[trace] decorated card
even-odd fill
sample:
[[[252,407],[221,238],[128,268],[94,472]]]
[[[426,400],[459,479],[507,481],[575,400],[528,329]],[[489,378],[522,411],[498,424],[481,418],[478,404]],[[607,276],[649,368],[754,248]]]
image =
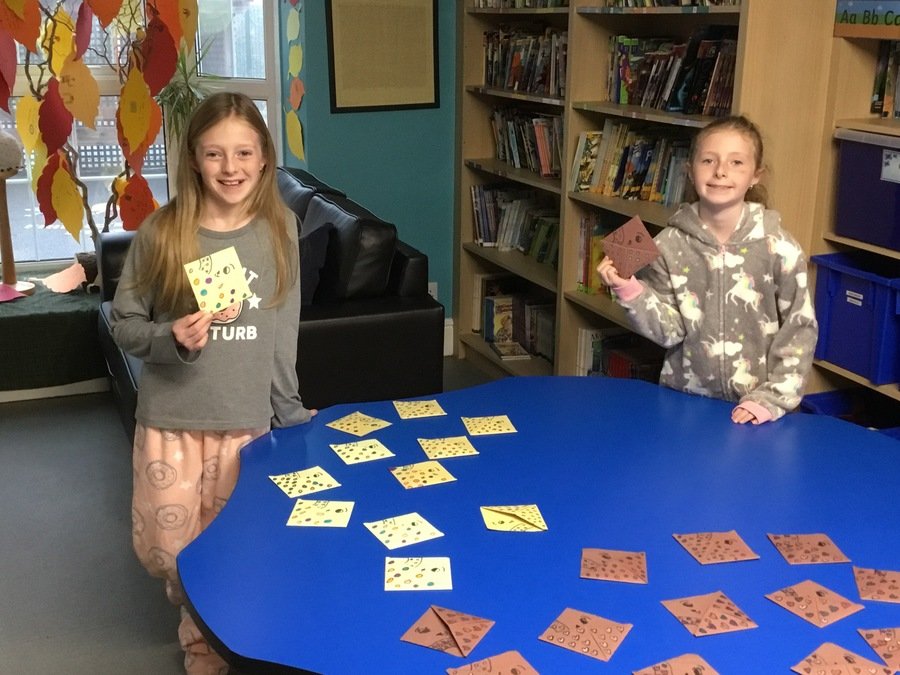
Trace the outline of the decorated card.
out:
[[[385,557],[384,591],[419,591],[452,590],[452,580],[450,562],[449,557],[429,557],[405,558]]]
[[[440,416],[446,415],[446,413],[440,405],[437,400],[416,400],[412,401],[393,401],[393,404],[396,409],[398,414],[401,419],[409,419]]]
[[[467,436],[450,437],[427,439],[418,438],[418,442],[429,459],[441,459],[473,455],[479,454]]]
[[[287,526],[314,527],[347,527],[355,503],[351,501],[308,500],[298,499],[287,522]]]
[[[620,277],[627,279],[659,256],[659,252],[650,234],[639,217],[634,216],[603,239],[603,251],[613,262]]]
[[[432,539],[445,536],[424,518],[414,511],[408,514],[365,523],[365,527],[390,550]]]
[[[858,591],[861,599],[893,603],[900,603],[900,571],[892,571],[854,567],[852,568]]]
[[[674,534],[673,536],[700,564],[710,564],[750,560],[760,558],[742,539],[735,530],[724,532],[709,532],[685,534]]]
[[[720,590],[708,594],[663,601],[662,603],[682,624],[693,635],[697,637],[757,628],[757,624]]]
[[[583,548],[581,562],[581,578],[644,584],[648,583],[646,553],[594,548]]]
[[[714,669],[700,656],[696,654],[684,654],[636,671],[633,671],[632,675],[719,675],[718,671]]]
[[[447,482],[456,481],[455,477],[438,462],[433,460],[426,461],[390,468],[391,474],[407,489],[418,488]]]
[[[488,529],[498,531],[523,532],[531,532],[546,531],[548,527],[536,503],[521,505],[484,506],[480,507],[481,514]]]
[[[475,647],[495,623],[491,620],[437,606],[432,604],[425,612],[402,636],[400,640],[461,657],[467,657]]]
[[[341,459],[346,464],[355,464],[395,456],[380,440],[374,438],[338,444],[329,444],[331,448]]]
[[[328,427],[358,436],[363,436],[391,425],[391,423],[368,415],[362,412],[356,411],[326,424]]]
[[[518,651],[512,650],[459,667],[451,667],[446,670],[447,675],[469,675],[477,673],[489,673],[493,675],[540,675]]]
[[[886,675],[892,675],[892,671],[883,665],[874,662],[833,643],[824,643],[797,664],[790,669],[801,675],[858,675],[862,674],[869,675],[881,674]]]
[[[592,614],[567,607],[558,618],[538,637],[541,640],[601,661],[609,661],[633,626],[632,624],[620,623]]]
[[[900,671],[900,627],[894,628],[860,629],[857,630],[867,643],[893,672]]]
[[[807,580],[780,590],[765,596],[785,609],[819,627],[829,626],[837,621],[863,609],[863,605],[855,603],[811,580]]]
[[[516,433],[516,429],[507,415],[498,415],[496,416],[468,417],[461,418],[469,434],[473,436],[512,433]]]
[[[767,536],[789,564],[795,565],[804,564],[817,564],[850,562],[849,560],[831,539],[826,534],[816,533],[814,534],[768,534]]]
[[[295,498],[308,494],[335,487],[339,487],[340,483],[318,465],[311,468],[278,475],[270,475],[269,478],[289,497]]]
[[[199,309],[216,313],[248,298],[252,295],[235,248],[232,246],[185,264],[184,268],[188,277],[190,286],[197,301]]]

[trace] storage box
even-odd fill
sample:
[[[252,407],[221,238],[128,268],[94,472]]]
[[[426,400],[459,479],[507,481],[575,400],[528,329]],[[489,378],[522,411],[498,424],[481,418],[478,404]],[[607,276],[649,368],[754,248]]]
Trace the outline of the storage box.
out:
[[[874,384],[886,384],[900,381],[900,271],[900,261],[864,254],[835,253],[815,256],[810,259],[817,265],[815,303],[819,329],[819,336],[815,356],[866,378]]]
[[[840,144],[839,155],[839,176],[836,202],[835,229],[836,234],[895,250],[900,250],[900,137],[896,137],[844,129],[839,129],[834,133]]]

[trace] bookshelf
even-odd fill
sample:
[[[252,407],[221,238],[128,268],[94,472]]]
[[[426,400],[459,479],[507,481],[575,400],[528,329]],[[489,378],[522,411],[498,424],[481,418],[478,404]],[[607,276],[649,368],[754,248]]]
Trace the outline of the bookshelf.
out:
[[[501,270],[509,271],[554,294],[556,301],[555,360],[542,366],[544,371],[567,376],[576,372],[578,329],[628,325],[623,311],[608,296],[583,294],[578,289],[580,219],[593,210],[618,225],[637,214],[651,229],[663,227],[674,208],[659,203],[610,197],[587,191],[570,192],[572,166],[580,132],[602,128],[606,119],[631,122],[641,129],[656,130],[688,138],[713,118],[610,102],[607,91],[609,37],[622,34],[637,37],[670,36],[686,42],[699,26],[730,26],[737,34],[732,112],[748,114],[763,130],[767,162],[772,168],[767,184],[773,207],[781,212],[786,226],[807,250],[813,249],[819,192],[815,178],[823,153],[822,130],[826,125],[825,105],[831,83],[828,60],[821,55],[831,47],[834,7],[820,0],[798,0],[787,7],[777,0],[744,0],[736,6],[610,8],[603,0],[571,0],[566,8],[507,10],[475,8],[475,0],[460,2],[458,22],[458,77],[457,256],[455,328],[457,333],[457,357],[472,359],[501,372],[521,374],[522,363],[499,361],[471,326],[475,274]],[[535,188],[559,203],[559,265],[538,270],[518,252],[499,253],[475,244],[471,186],[502,180]],[[483,33],[518,21],[547,25],[567,32],[567,65],[564,94],[558,98],[510,92],[483,84]],[[494,142],[489,121],[490,109],[499,103],[537,113],[562,115],[564,132],[560,176],[549,179],[515,169],[494,159]]]
[[[839,144],[834,137],[835,130],[845,129],[900,138],[900,120],[882,118],[879,114],[870,112],[870,107],[879,39],[900,39],[900,32],[896,26],[883,26],[883,34],[874,29],[865,37],[832,37],[828,45],[829,74],[826,107],[827,112],[821,135],[820,163],[818,169],[820,192],[815,212],[812,252],[819,254],[826,253],[863,251],[892,262],[896,266],[900,257],[900,251],[840,235],[835,232],[839,163]],[[889,398],[900,401],[900,389],[896,383],[876,385],[864,377],[824,360],[815,360],[813,388],[818,389],[845,388],[854,384],[867,387]]]

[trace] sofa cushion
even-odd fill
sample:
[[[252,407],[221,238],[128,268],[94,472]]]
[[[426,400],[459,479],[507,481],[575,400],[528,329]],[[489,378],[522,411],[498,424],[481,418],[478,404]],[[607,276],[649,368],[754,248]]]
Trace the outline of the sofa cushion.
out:
[[[328,223],[301,236],[299,241],[300,263],[301,306],[311,305],[319,284],[321,270],[326,260],[328,245],[332,226]]]
[[[327,197],[316,193],[311,200],[300,233],[305,236],[317,229],[330,224],[333,228],[330,234],[326,263],[321,270],[319,285],[315,299],[315,303],[374,297],[384,294],[388,286],[397,237],[395,226],[382,220],[353,201],[339,196]]]
[[[334,188],[310,173],[302,169],[287,167],[279,167],[276,176],[280,193],[288,207],[302,219],[304,218],[310,201],[313,195],[318,194],[333,196],[345,196],[343,192]]]

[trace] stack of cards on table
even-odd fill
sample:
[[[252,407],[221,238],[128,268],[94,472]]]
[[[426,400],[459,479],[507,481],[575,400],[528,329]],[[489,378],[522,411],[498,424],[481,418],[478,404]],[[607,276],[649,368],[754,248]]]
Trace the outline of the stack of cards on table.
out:
[[[638,216],[634,217],[605,237],[602,242],[604,254],[611,259],[620,277],[627,279],[659,256],[659,252],[651,236]]]

